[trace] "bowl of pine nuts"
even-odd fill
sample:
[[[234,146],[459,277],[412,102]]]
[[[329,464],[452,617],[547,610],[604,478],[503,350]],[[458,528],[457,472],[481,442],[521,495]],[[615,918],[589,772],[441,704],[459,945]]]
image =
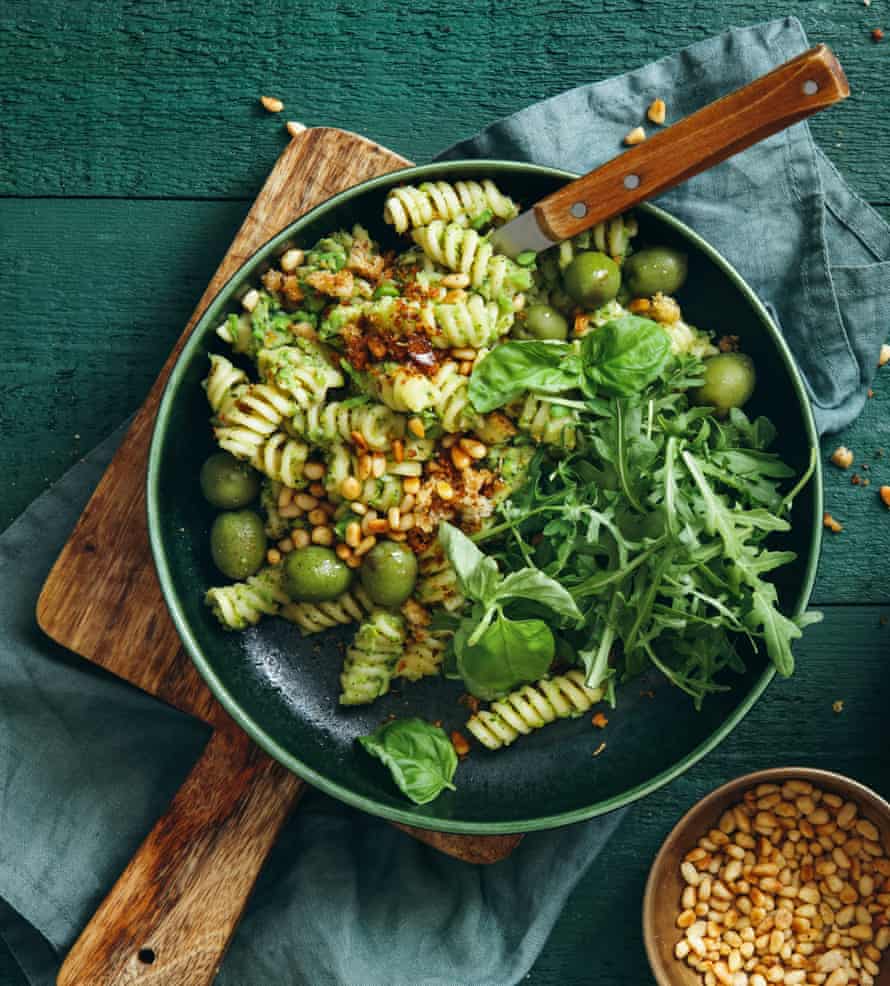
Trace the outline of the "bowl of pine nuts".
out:
[[[643,903],[643,929],[647,955],[658,986],[890,986],[890,904],[890,805],[874,791],[840,774],[822,770],[790,767],[765,770],[741,776],[710,793],[683,816],[665,840],[650,870]]]

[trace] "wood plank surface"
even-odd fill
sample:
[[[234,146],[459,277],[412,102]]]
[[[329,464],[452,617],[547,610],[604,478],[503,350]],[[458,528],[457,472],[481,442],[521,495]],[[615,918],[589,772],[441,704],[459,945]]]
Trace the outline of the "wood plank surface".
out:
[[[815,133],[853,183],[873,200],[888,201],[888,136],[875,109],[890,97],[887,44],[873,44],[868,32],[886,22],[886,0],[865,7],[860,0],[731,0],[679,3],[662,0],[456,0],[447,4],[404,5],[390,0],[332,4],[297,0],[226,0],[196,8],[192,0],[79,0],[47,5],[30,0],[6,0],[5,16],[13,25],[0,38],[0,140],[5,160],[0,172],[0,193],[32,195],[103,195],[137,197],[252,197],[281,146],[283,117],[346,128],[366,135],[418,161],[425,161],[445,145],[534,100],[632,68],[731,26],[792,14],[800,18],[812,41],[832,45],[849,75],[855,98],[815,124]],[[282,117],[266,115],[256,103],[260,93],[278,94],[286,104]]]

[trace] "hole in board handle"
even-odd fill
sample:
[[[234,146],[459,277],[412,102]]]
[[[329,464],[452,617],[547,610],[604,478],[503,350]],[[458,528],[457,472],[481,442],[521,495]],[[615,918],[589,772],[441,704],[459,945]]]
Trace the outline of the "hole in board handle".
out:
[[[569,211],[574,218],[581,219],[586,215],[588,210],[584,202],[576,202],[571,206]]]
[[[634,190],[640,186],[640,177],[636,174],[628,174],[623,180],[624,187],[629,190]]]
[[[156,955],[153,949],[149,948],[142,948],[137,952],[137,957],[140,962],[146,965],[150,965],[154,963],[156,958]]]
[[[819,90],[819,86],[817,82],[813,80],[806,80],[802,86],[803,95],[811,96],[816,94]]]

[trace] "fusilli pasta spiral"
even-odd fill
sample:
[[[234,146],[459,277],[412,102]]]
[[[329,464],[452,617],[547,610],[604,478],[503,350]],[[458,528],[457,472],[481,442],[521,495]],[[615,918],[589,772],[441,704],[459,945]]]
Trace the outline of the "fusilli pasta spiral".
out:
[[[374,383],[379,399],[392,409],[401,412],[419,413],[436,405],[439,395],[432,378],[427,377],[411,369],[398,365],[374,376]]]
[[[395,666],[394,676],[416,681],[423,677],[439,674],[450,634],[442,631],[422,631],[415,631],[415,635],[409,640],[401,657]]]
[[[459,432],[472,429],[479,416],[470,403],[468,390],[469,378],[461,374],[457,363],[448,360],[431,380],[436,391],[436,399],[433,403],[443,428],[448,432]]]
[[[203,383],[209,403],[215,415],[225,411],[237,394],[249,381],[246,373],[234,365],[226,358],[217,354],[210,354],[210,360],[211,366],[207,376]]]
[[[332,365],[326,350],[318,343],[300,337],[294,346],[283,346],[270,350],[260,350],[257,359],[259,374],[263,380],[274,383],[279,389],[288,393],[301,409],[324,401],[328,389],[343,386],[344,380],[342,373]]]
[[[461,591],[456,575],[437,540],[418,559],[420,575],[415,588],[415,597],[420,604],[427,607],[440,605],[449,612],[454,612],[462,608],[466,600]]]
[[[222,587],[211,588],[205,595],[205,601],[224,628],[230,630],[242,630],[259,622],[263,615],[276,615],[289,600],[284,588],[284,566],[278,565],[265,567],[245,581]]]
[[[559,244],[556,248],[559,267],[563,270],[568,266],[577,253],[586,250],[597,250],[619,261],[622,260],[627,251],[631,239],[638,232],[638,225],[634,216],[629,214],[618,216],[598,224],[591,229]]]
[[[377,403],[352,404],[334,401],[324,404],[317,404],[296,413],[293,422],[295,429],[313,444],[324,446],[340,440],[352,442],[354,433],[360,435],[369,448],[381,451],[389,448],[393,439],[404,437],[405,429],[405,419],[383,404]]]
[[[430,340],[435,347],[442,348],[472,348],[477,349],[488,346],[497,340],[499,336],[509,331],[513,319],[503,317],[496,301],[486,302],[479,294],[470,294],[466,299],[450,303],[441,303],[434,306],[436,329]]]
[[[404,622],[400,615],[377,609],[361,625],[351,646],[347,649],[340,681],[341,686],[340,705],[368,704],[388,691],[394,667],[403,651],[405,634]]]
[[[531,274],[504,255],[495,253],[489,240],[472,229],[465,228],[459,224],[435,221],[429,225],[414,229],[411,235],[427,256],[453,271],[466,274],[470,280],[470,285],[488,299],[497,299],[503,295],[514,296],[518,291],[527,289],[531,283]]]
[[[256,449],[250,462],[258,471],[290,488],[298,489],[303,487],[307,484],[302,472],[309,454],[309,446],[278,431]],[[220,447],[226,447],[220,439]]]
[[[290,602],[281,609],[280,615],[300,628],[304,635],[309,635],[326,630],[338,625],[343,625],[362,620],[373,608],[373,604],[361,587],[348,591],[333,601],[315,603],[305,602]]]
[[[568,449],[574,449],[577,441],[577,416],[573,409],[546,401],[530,393],[525,398],[517,422],[518,427],[529,434],[536,442],[552,445]]]
[[[466,728],[487,749],[496,750],[511,744],[521,735],[526,735],[560,718],[577,716],[587,711],[591,706],[602,698],[602,688],[591,689],[586,686],[583,671],[573,670],[564,675],[542,679],[535,683],[509,693],[505,698],[492,702],[489,710],[480,710],[467,721]]]
[[[424,226],[435,220],[459,220],[465,223],[474,220],[488,212],[494,217],[507,220],[518,214],[518,208],[514,202],[502,193],[490,179],[481,181],[459,181],[453,184],[443,181],[422,183],[418,186],[402,186],[394,189],[388,194],[384,207],[384,219],[400,233],[404,233],[411,227]]]

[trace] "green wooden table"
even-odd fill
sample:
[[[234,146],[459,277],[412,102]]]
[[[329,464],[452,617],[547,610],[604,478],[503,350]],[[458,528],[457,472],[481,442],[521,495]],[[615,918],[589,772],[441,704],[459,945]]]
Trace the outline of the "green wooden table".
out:
[[[50,4],[8,0],[0,9],[0,339],[4,370],[0,382],[0,528],[139,404],[285,140],[283,119],[340,126],[365,134],[419,162],[442,146],[535,99],[633,67],[723,29],[787,13],[798,15],[812,39],[832,44],[849,74],[854,96],[812,124],[817,138],[854,187],[890,219],[890,0],[795,0],[780,6],[769,0],[512,0],[458,0],[417,9],[391,0],[325,4],[296,0],[222,0],[207,5],[181,0],[74,0]],[[845,530],[827,537],[814,600],[827,614],[798,650],[799,671],[791,682],[776,683],[729,739],[683,778],[634,807],[606,855],[584,876],[527,981],[538,986],[640,986],[650,981],[641,945],[639,910],[649,860],[675,819],[707,790],[740,772],[784,762],[841,769],[890,796],[890,625],[890,517],[876,496],[876,485],[890,482],[890,367],[880,375],[865,412],[854,427],[823,442],[825,457],[842,441],[870,466],[871,488],[850,485],[850,476],[826,464],[826,502]],[[262,93],[278,94],[287,104],[283,117],[268,116],[256,104]],[[9,956],[0,952],[0,985],[20,983]],[[889,40],[875,44],[869,32],[883,25]]]

